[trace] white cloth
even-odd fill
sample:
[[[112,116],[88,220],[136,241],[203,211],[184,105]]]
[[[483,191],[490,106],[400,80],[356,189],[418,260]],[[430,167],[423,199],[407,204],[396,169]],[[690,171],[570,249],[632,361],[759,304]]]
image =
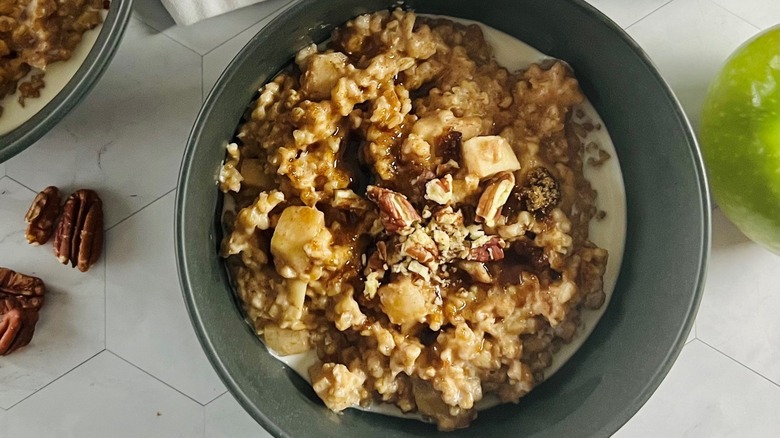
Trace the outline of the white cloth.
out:
[[[240,8],[264,1],[265,0],[160,0],[168,11],[176,23],[180,25],[187,25]]]

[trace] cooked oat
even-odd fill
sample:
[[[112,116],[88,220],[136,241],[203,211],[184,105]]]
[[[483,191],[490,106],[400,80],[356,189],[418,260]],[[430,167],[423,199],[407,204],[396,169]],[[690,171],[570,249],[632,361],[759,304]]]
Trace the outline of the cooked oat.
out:
[[[20,89],[19,102],[23,107],[26,98],[37,97],[44,85],[43,77],[46,67],[53,63],[70,59],[74,50],[82,40],[83,33],[98,26],[102,21],[101,11],[104,7],[104,0],[0,0],[0,99]],[[31,71],[35,72],[28,81],[20,83]]]
[[[602,283],[608,252],[588,241],[588,225],[595,212],[595,192],[582,174],[583,146],[571,128],[570,113],[584,98],[571,71],[559,61],[512,74],[496,62],[480,28],[395,10],[359,16],[337,29],[323,51],[313,45],[297,53],[295,65],[264,86],[238,133],[219,178],[221,189],[235,200],[236,209],[225,214],[227,234],[222,248],[248,317],[271,350],[287,355],[315,349],[320,361],[308,371],[315,391],[333,411],[380,402],[396,404],[403,412],[417,411],[445,430],[467,426],[476,416],[476,402],[493,393],[504,402],[516,402],[542,380],[556,350],[576,335],[581,309],[601,307],[605,299]]]

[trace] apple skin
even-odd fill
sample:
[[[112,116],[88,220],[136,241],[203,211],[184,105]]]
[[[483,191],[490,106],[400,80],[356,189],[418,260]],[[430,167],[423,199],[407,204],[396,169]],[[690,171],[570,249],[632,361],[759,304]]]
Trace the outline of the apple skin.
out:
[[[780,24],[761,33],[744,44],[731,55],[709,87],[701,118],[700,141],[713,196],[725,215],[748,237],[780,256]]]

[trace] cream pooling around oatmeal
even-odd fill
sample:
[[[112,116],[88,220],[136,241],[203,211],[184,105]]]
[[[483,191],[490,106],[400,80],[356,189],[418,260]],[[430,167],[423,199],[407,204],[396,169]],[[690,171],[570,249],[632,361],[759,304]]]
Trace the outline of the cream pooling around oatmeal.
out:
[[[614,285],[622,252],[622,247],[624,232],[624,203],[622,189],[622,182],[616,159],[611,159],[597,167],[585,165],[586,175],[591,181],[599,193],[598,209],[606,211],[607,215],[601,221],[591,221],[591,233],[594,242],[609,250],[610,256],[604,280],[604,289],[608,295]],[[532,62],[539,61],[543,56],[524,45],[520,42],[489,28],[483,26],[482,29],[487,40],[494,45],[498,60],[512,69],[526,67]],[[561,349],[554,354],[551,365],[544,369],[544,378],[548,377],[575,349],[595,324],[601,311],[583,310],[582,324],[579,328],[579,332],[571,343],[564,343]],[[598,126],[603,125],[594,110],[586,101],[575,106],[574,119],[583,123]],[[297,356],[286,356],[281,358],[299,371],[304,378],[308,377],[308,367],[311,363],[319,361],[311,349],[309,354]],[[585,132],[585,143],[589,145],[592,140],[597,140],[603,150],[615,157],[614,150],[610,149],[611,143],[604,127]],[[265,195],[263,202],[255,203],[253,214],[267,215],[278,205],[282,202],[277,192],[272,191]],[[336,365],[320,371],[320,376],[324,373],[330,375],[331,383],[336,379],[343,378],[348,380],[354,378],[354,373],[350,374],[348,369],[344,366],[340,367]],[[279,334],[277,329],[272,326],[265,326],[264,331],[267,342]],[[522,59],[515,58],[517,65],[502,57],[504,53],[524,54]],[[292,263],[286,263],[285,267],[293,266],[290,277],[297,277],[295,266],[301,270],[299,265],[292,256]],[[313,242],[318,240],[327,241],[334,236],[314,234],[310,236]],[[258,178],[243,170],[251,167],[245,166],[236,159],[234,164],[240,168],[242,174],[246,173],[252,179]],[[304,300],[309,292],[304,286],[297,298]],[[274,217],[271,213],[265,228],[273,227]],[[261,262],[263,256],[258,254],[247,259]],[[305,210],[306,207],[295,207],[301,209],[297,213],[306,212],[313,214],[312,210]],[[476,405],[481,408],[485,403],[492,404],[489,400],[485,399]],[[300,285],[301,279],[292,279],[289,284]],[[336,325],[347,326],[348,322],[335,320]],[[329,390],[320,384],[320,389],[315,384],[315,391]],[[558,215],[565,224],[566,218],[558,213],[552,212],[553,215]],[[230,169],[232,160],[228,160],[226,169]],[[277,213],[276,217],[278,221],[285,222]],[[395,318],[397,323],[402,316],[396,314]],[[297,339],[304,345],[308,340]],[[381,159],[374,162],[381,166]],[[604,243],[604,238],[613,239]],[[328,380],[319,382],[328,385]],[[247,244],[244,248],[250,248],[252,244]],[[389,312],[391,321],[394,313]],[[355,397],[360,398],[359,394],[355,393]],[[264,98],[262,92],[260,101]],[[483,141],[493,141],[487,138]],[[231,153],[239,154],[237,150]],[[273,240],[271,250],[273,254]],[[407,265],[408,268],[416,265]],[[337,408],[348,407],[344,405]],[[426,212],[422,212],[423,218]],[[316,217],[315,222],[320,219]],[[601,231],[607,229],[607,232]]]
[[[4,108],[0,121],[0,135],[7,134],[20,126],[38,113],[55,98],[67,85],[81,67],[95,44],[102,28],[102,22],[107,18],[108,10],[99,10],[101,24],[84,32],[80,43],[71,51],[69,59],[52,63],[46,66],[44,79],[45,86],[38,90],[39,96],[34,98],[28,98],[24,100],[24,105],[20,104],[19,99],[21,92],[17,90],[11,94],[0,97],[0,107]],[[20,82],[27,81],[34,75],[40,75],[43,71],[34,70],[23,77]],[[30,6],[36,2],[29,2]]]
[[[583,171],[598,193],[597,204],[600,209],[608,214],[601,220],[590,223],[590,238],[598,245],[608,250],[610,254],[604,278],[604,290],[607,296],[605,305],[598,309],[586,312],[580,327],[581,331],[570,344],[565,344],[553,357],[553,363],[546,371],[545,379],[551,377],[577,350],[585,341],[603,314],[616,284],[622,258],[626,227],[625,210],[625,195],[622,174],[614,145],[607,129],[597,111],[589,101],[585,101],[576,107],[582,110],[582,116],[574,115],[576,120],[602,127],[597,130],[588,131],[583,143],[595,143],[612,157],[600,167],[586,166]],[[445,16],[433,16],[431,17],[449,19],[458,23],[479,25],[485,37],[492,47],[497,61],[511,71],[517,71],[526,68],[531,64],[553,59],[514,37],[486,25],[474,21]],[[319,360],[314,351],[285,356],[281,356],[268,349],[276,358],[292,368],[304,379],[309,380],[308,369]],[[422,415],[415,413],[403,413],[396,406],[375,403],[365,408],[358,408],[385,415],[413,418],[423,420]],[[501,403],[497,397],[487,397],[477,404],[479,410],[486,409]]]

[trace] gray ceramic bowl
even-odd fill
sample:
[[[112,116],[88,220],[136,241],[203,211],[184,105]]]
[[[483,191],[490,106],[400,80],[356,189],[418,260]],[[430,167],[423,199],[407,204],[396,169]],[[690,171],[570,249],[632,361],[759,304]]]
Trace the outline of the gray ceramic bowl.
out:
[[[700,155],[689,125],[673,95],[641,49],[615,24],[580,0],[493,0],[487,3],[470,0],[407,0],[404,4],[421,13],[443,14],[476,20],[510,34],[573,65],[583,89],[606,122],[616,146],[625,180],[628,228],[624,260],[614,295],[599,325],[574,357],[556,374],[515,405],[504,405],[482,412],[469,429],[448,433],[447,437],[474,436],[521,436],[525,437],[606,436],[620,428],[649,398],[675,361],[690,331],[701,294],[710,239],[710,202]],[[221,236],[217,213],[221,199],[214,181],[227,144],[256,90],[292,59],[294,53],[308,43],[325,40],[333,27],[359,14],[395,5],[395,0],[304,0],[293,6],[258,33],[229,65],[205,102],[189,140],[181,169],[175,227],[178,265],[185,301],[197,334],[213,366],[241,405],[272,435],[298,437],[403,437],[437,433],[433,425],[351,410],[339,416],[328,411],[303,379],[269,355],[242,317],[217,252]]]
[[[132,12],[132,0],[112,0],[108,13],[93,47],[81,66],[70,81],[65,86],[45,107],[21,125],[6,134],[0,135],[0,164],[24,150],[39,139],[52,128],[72,109],[85,97],[98,81],[109,64],[119,44]]]

